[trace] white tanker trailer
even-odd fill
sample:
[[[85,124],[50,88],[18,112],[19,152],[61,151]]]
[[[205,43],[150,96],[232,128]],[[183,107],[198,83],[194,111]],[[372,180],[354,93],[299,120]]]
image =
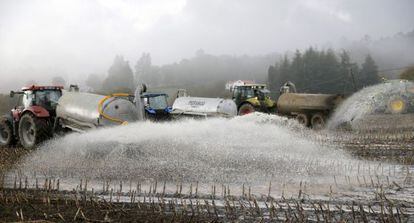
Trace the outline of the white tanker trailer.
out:
[[[171,114],[176,117],[181,115],[198,117],[196,116],[213,117],[233,117],[237,115],[237,107],[233,100],[230,99],[216,98],[192,97],[178,97],[173,104]]]

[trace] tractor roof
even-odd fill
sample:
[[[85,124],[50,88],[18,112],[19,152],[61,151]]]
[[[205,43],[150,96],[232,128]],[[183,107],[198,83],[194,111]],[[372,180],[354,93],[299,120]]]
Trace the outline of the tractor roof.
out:
[[[32,86],[27,86],[22,88],[22,91],[27,91],[44,90],[61,90],[65,87],[61,86],[44,86],[34,85],[30,85]]]
[[[246,87],[261,88],[266,88],[266,84],[246,84],[242,85],[238,85],[234,87]]]
[[[165,93],[144,93],[140,96],[143,97],[152,97],[163,96],[167,96],[167,94]]]

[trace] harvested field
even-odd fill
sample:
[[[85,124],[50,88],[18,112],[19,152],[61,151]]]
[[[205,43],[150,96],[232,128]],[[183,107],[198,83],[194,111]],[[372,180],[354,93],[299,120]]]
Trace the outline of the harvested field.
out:
[[[414,222],[413,146],[414,136],[412,132],[377,133],[315,132],[303,129],[285,120],[271,120],[269,124],[259,124],[269,135],[264,134],[256,135],[255,147],[247,146],[243,139],[247,135],[237,130],[249,128],[260,128],[255,125],[228,121],[229,128],[239,132],[230,138],[219,138],[224,134],[215,127],[223,120],[195,121],[155,126],[160,138],[147,138],[143,141],[128,138],[129,134],[134,138],[132,129],[110,129],[79,135],[71,135],[47,144],[35,151],[26,151],[18,148],[1,151],[3,162],[1,167],[2,185],[0,192],[0,219],[7,221],[20,221],[24,220],[116,222],[120,221],[217,222],[237,221],[242,222],[272,222],[276,221],[301,222],[368,222],[372,221],[387,222]],[[101,136],[105,136],[112,134],[108,142],[103,140],[93,146],[87,141]],[[198,134],[208,135],[215,140],[202,144]],[[170,140],[171,129],[182,128],[183,137],[174,133]],[[116,141],[118,131],[124,131],[120,139],[129,141],[125,144]],[[194,123],[198,124],[198,132],[186,132]],[[276,132],[280,135],[268,142],[263,141]],[[141,126],[131,126],[136,131],[140,131]],[[274,122],[279,125],[285,127],[275,127]]]
[[[296,184],[257,186],[223,185],[199,186],[195,183],[191,185],[150,182],[135,183],[129,182],[90,182],[86,179],[78,179],[78,184],[69,191],[70,184],[65,185],[65,179],[45,178],[40,177],[35,179],[16,178],[0,191],[0,219],[5,221],[34,220],[57,221],[98,221],[102,222],[138,220],[142,222],[150,221],[189,222],[217,222],[236,221],[243,222],[262,221],[266,222],[279,221],[297,222],[310,221],[320,222],[357,221],[405,222],[413,220],[414,212],[413,183],[409,172],[404,176],[395,177],[403,166],[412,168],[398,151],[402,151],[406,154],[412,153],[412,147],[408,144],[375,141],[374,155],[365,151],[373,142],[366,139],[347,144],[348,150],[362,159],[371,158],[378,160],[384,158],[388,161],[389,150],[393,150],[394,157],[400,157],[391,161],[395,163],[391,169],[382,169],[379,175],[372,170],[371,176],[365,172],[355,176],[335,177],[327,190],[315,193],[311,184],[296,185]],[[20,149],[1,152],[7,156],[2,165],[2,174],[11,168],[13,163],[30,152]],[[381,154],[381,156],[373,158],[376,154]]]
[[[371,221],[394,222],[406,222],[412,219],[412,204],[407,202],[396,202],[388,199],[383,192],[379,193],[376,199],[360,201],[322,200],[312,200],[305,198],[276,198],[269,196],[258,197],[251,195],[240,196],[226,195],[222,197],[211,195],[196,196],[182,195],[169,196],[164,194],[139,194],[135,193],[111,195],[105,198],[102,194],[96,194],[92,192],[66,191],[61,191],[49,189],[39,189],[35,190],[25,189],[18,190],[14,189],[2,189],[0,193],[0,218],[5,221],[26,221],[42,219],[46,221],[73,221],[106,222],[118,221],[159,222],[165,221],[172,222],[226,222],[230,221],[245,222],[271,222],[275,221],[292,222],[366,222]],[[127,197],[128,201],[120,201],[120,196]]]

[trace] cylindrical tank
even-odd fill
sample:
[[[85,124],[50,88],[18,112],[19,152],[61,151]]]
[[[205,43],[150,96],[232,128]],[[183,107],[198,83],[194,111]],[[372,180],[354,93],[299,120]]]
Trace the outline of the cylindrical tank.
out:
[[[172,114],[198,115],[211,116],[215,116],[232,117],[237,115],[237,107],[235,103],[231,99],[215,98],[193,97],[179,97],[174,101],[172,108]]]
[[[279,113],[286,114],[297,113],[309,111],[329,111],[336,107],[340,102],[344,98],[340,95],[328,94],[316,94],[294,93],[283,93],[279,98],[277,102],[277,106]]]
[[[111,97],[104,100],[106,96],[88,93],[78,92],[69,92],[65,91],[60,99],[59,99],[56,111],[57,116],[64,127],[68,127],[75,130],[83,130],[100,126],[120,125],[123,122],[131,122],[140,120],[138,109],[134,103],[126,98],[118,97]],[[103,117],[102,113],[109,117],[113,118],[113,120]],[[101,114],[99,111],[99,104],[101,103]]]

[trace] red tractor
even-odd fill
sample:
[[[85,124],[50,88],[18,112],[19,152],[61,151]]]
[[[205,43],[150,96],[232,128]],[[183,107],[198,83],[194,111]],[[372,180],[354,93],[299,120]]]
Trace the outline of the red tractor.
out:
[[[53,133],[55,122],[57,102],[62,95],[63,86],[34,86],[25,87],[19,92],[10,91],[10,97],[14,97],[16,95],[20,95],[18,105],[8,114],[1,117],[0,122],[0,147],[10,147],[20,143],[25,148],[33,148],[38,144],[51,137]]]

